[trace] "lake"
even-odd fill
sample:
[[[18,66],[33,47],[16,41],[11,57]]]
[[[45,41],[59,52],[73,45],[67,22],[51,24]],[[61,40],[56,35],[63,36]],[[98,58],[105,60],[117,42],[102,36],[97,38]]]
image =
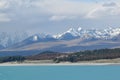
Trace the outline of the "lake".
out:
[[[110,66],[110,65],[108,66],[0,66],[0,80],[120,80],[120,66],[116,65]]]

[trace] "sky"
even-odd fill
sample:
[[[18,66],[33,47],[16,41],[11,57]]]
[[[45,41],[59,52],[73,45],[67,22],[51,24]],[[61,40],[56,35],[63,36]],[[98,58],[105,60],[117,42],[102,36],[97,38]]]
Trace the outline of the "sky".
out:
[[[7,32],[26,31],[32,33],[38,33],[57,34],[63,32],[69,29],[69,28],[73,28],[78,29],[76,28],[81,27],[84,29],[89,29],[93,28],[98,29],[103,29],[109,27],[120,27],[120,0],[0,0],[0,32]]]

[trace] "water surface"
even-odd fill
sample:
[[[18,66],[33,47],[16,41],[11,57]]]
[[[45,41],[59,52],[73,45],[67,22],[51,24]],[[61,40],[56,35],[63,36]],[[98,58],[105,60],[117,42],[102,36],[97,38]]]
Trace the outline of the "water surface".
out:
[[[10,67],[6,66],[1,66],[0,69],[0,80],[120,80],[120,66],[8,66]]]

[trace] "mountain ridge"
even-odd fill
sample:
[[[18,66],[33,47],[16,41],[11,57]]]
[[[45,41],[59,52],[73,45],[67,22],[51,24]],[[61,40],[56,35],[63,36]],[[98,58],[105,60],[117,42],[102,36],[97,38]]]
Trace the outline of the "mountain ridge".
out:
[[[25,39],[17,43],[13,44],[13,45],[0,50],[0,53],[8,52],[12,53],[13,50],[13,53],[18,52],[25,52],[25,54],[29,55],[29,52],[31,55],[33,51],[33,54],[38,52],[38,53],[42,51],[47,51],[64,52],[74,52],[84,50],[102,49],[105,48],[119,48],[120,46],[120,28],[110,28],[102,30],[93,29],[85,30],[79,27],[80,28],[76,29],[71,28],[67,31],[57,35],[41,34],[38,33],[28,37]]]
[[[98,39],[108,40],[111,39],[111,40],[118,39],[117,37],[120,35],[120,28],[110,28],[110,27],[106,29],[101,30],[95,29],[83,29],[80,27],[77,29],[71,28],[64,32],[60,34],[54,35],[39,33],[34,34],[30,36],[29,34],[25,32],[21,33],[19,31],[19,33],[17,32],[13,34],[15,35],[9,35],[9,33],[1,32],[0,35],[0,45],[2,45],[4,47],[8,47],[15,44],[20,42],[22,41],[29,40],[35,42],[40,41],[44,42],[48,41],[61,40],[70,40],[78,38],[87,39],[91,38]]]

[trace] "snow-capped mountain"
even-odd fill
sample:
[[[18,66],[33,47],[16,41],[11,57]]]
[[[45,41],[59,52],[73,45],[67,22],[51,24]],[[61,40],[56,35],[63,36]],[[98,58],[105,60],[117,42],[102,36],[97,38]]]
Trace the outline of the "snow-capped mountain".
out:
[[[35,34],[25,39],[23,42],[28,43],[42,42],[46,42],[60,40],[71,40],[81,38],[79,39],[90,40],[98,40],[96,39],[101,40],[110,40],[114,39],[118,36],[120,35],[120,28],[109,28],[101,30],[95,29],[83,29],[80,27],[77,29],[71,28],[64,32],[60,34],[56,35],[42,34],[44,33],[40,34],[41,33]]]
[[[27,44],[38,42],[43,42],[56,40],[52,35],[46,34],[41,33],[43,34],[38,33],[40,34],[36,34],[34,35],[29,37],[22,42],[27,43],[29,43]]]
[[[65,32],[62,33],[57,35],[41,34],[35,34],[31,36],[25,36],[25,33],[15,33],[14,36],[10,36],[9,34],[5,33],[1,33],[0,36],[0,53],[5,53],[0,55],[28,55],[36,53],[39,53],[43,51],[47,51],[64,52],[76,52],[82,50],[91,50],[96,49],[113,48],[120,48],[120,28],[109,28],[101,30],[95,29],[83,29],[79,27],[80,28],[76,29],[71,28]]]
[[[77,29],[71,28],[67,30],[67,31],[57,35],[41,34],[40,33],[32,35],[33,36],[29,36],[29,34],[25,32],[21,33],[19,32],[12,34],[13,35],[4,32],[0,33],[0,41],[1,49],[13,46],[15,44],[20,44],[17,46],[24,46],[30,44],[36,43],[39,42],[37,43],[42,42],[40,43],[45,42],[52,42],[65,40],[65,41],[77,39],[80,40],[82,39],[84,43],[86,40],[87,42],[99,40],[114,40],[112,41],[118,40],[119,42],[120,38],[120,28],[109,28],[101,30],[95,29],[83,29],[80,27]]]
[[[80,26],[79,28],[75,30],[76,29],[71,28],[67,31],[61,34],[57,35],[56,36],[57,39],[66,39],[64,40],[68,39],[66,40],[77,38],[82,38],[87,39],[91,38],[100,39],[106,40],[114,38],[114,37],[119,35],[120,33],[120,28],[108,28],[103,30],[91,29],[86,29],[86,30],[81,28]]]
[[[57,37],[54,38],[58,39],[63,40],[69,40],[74,39],[78,37],[79,37],[79,33],[73,28],[70,28],[69,30],[61,34],[55,36]]]
[[[26,32],[20,33],[22,32],[17,32],[10,34],[6,32],[1,32],[0,35],[0,45],[6,48],[7,47],[8,47],[19,42],[20,42],[25,39],[28,38],[28,34]]]

